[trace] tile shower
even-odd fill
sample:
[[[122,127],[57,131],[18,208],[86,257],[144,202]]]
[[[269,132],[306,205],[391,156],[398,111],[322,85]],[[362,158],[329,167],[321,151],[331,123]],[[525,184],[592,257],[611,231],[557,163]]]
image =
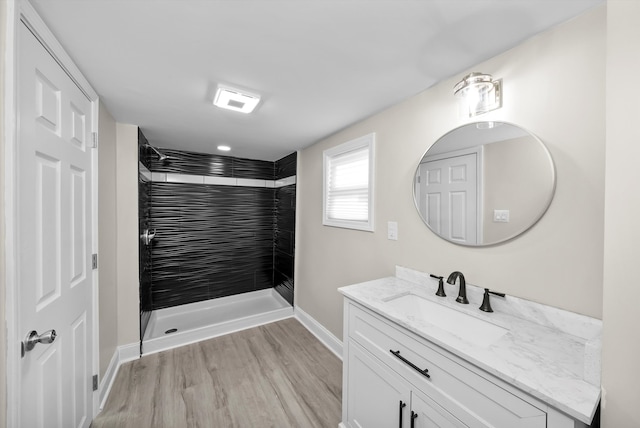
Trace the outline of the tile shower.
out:
[[[140,236],[146,229],[157,233],[149,246],[140,240],[140,287],[141,353],[152,352],[171,345],[163,329],[173,323],[178,331],[209,328],[209,337],[221,330],[208,324],[233,323],[238,317],[245,318],[251,313],[259,318],[271,310],[277,318],[292,314],[296,184],[296,152],[274,162],[244,159],[217,155],[160,149],[169,158],[163,161],[150,149],[143,133],[139,131],[139,220]],[[189,341],[195,340],[192,332],[184,336]]]

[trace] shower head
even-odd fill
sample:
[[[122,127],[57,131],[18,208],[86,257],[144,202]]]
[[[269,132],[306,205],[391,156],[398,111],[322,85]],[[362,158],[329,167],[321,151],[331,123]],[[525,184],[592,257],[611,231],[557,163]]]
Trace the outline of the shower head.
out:
[[[159,159],[161,162],[171,158],[169,156],[162,153],[157,149],[148,143],[144,145],[149,148],[155,152],[158,155]]]

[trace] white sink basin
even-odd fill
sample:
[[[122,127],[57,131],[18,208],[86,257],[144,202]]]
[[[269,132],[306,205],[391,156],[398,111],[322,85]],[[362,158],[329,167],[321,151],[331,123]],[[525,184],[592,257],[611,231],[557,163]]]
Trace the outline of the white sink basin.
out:
[[[455,335],[462,339],[481,346],[487,346],[496,341],[506,334],[508,330],[500,326],[455,310],[410,293],[392,297],[385,300],[387,306],[403,316],[416,321],[423,321]]]

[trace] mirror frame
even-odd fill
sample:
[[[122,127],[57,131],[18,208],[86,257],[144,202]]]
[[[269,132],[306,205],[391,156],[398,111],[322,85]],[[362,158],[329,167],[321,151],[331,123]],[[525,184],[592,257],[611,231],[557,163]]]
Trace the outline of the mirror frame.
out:
[[[417,213],[421,220],[430,231],[444,241],[463,247],[474,248],[490,247],[508,242],[524,234],[536,225],[544,216],[549,209],[555,195],[557,184],[557,173],[555,163],[549,149],[539,137],[527,129],[513,123],[502,121],[475,121],[463,124],[443,134],[431,145],[427,149],[420,158],[413,174],[412,192],[413,200]],[[476,126],[480,123],[498,123],[515,127],[526,133],[536,141],[543,150],[545,156],[548,160],[550,167],[552,186],[546,198],[543,203],[539,213],[527,226],[522,229],[499,240],[487,243],[475,244],[468,244],[451,240],[435,232],[429,225],[426,219],[422,216],[416,195],[417,190],[416,185],[416,178],[423,160],[434,146],[451,134],[467,126]]]

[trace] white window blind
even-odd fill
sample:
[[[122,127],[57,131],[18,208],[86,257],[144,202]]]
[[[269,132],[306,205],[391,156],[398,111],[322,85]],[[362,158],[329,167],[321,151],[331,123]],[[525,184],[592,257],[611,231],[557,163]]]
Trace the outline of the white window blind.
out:
[[[373,231],[373,186],[372,179],[373,175],[374,133],[324,151],[324,209],[323,224],[327,225]]]

